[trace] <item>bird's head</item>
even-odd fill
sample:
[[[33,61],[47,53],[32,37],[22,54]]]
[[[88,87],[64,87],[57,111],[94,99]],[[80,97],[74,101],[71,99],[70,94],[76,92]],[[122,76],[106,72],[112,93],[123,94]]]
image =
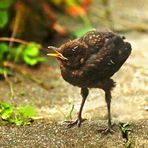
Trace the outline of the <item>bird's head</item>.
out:
[[[55,51],[55,53],[51,53],[47,54],[48,56],[55,57],[59,60],[60,60],[61,64],[66,67],[70,68],[75,69],[79,67],[84,63],[87,56],[86,52],[87,48],[88,48],[86,44],[82,42],[80,42],[77,40],[72,40],[74,41],[70,41],[62,45],[58,48],[51,46],[47,47]]]

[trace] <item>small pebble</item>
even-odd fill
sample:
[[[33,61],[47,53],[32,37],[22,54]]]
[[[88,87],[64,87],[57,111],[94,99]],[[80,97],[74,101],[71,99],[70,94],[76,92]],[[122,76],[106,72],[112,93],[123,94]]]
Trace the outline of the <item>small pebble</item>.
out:
[[[145,105],[144,110],[148,111],[148,106],[146,106]]]

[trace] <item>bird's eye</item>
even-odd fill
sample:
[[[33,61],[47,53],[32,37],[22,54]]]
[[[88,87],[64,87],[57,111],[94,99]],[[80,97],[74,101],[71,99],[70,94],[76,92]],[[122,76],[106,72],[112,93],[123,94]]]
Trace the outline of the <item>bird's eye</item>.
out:
[[[75,52],[75,50],[79,47],[77,46],[76,45],[73,49],[72,47],[72,51]]]

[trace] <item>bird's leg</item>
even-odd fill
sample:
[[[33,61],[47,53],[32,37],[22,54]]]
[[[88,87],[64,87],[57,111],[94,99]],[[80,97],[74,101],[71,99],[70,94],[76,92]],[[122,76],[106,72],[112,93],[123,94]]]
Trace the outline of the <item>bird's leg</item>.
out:
[[[106,91],[105,94],[105,100],[107,104],[108,118],[108,126],[107,130],[110,131],[111,129],[111,114],[110,110],[111,98],[111,92],[110,91]]]
[[[108,127],[107,128],[98,130],[99,131],[101,131],[105,133],[114,131],[112,130],[111,119],[111,113],[110,109],[111,99],[111,91],[107,90],[106,92],[105,90],[105,100],[107,105],[108,117]]]
[[[83,107],[89,92],[88,88],[81,88],[81,92],[82,100],[79,112],[78,113],[78,117],[75,121],[71,121],[68,125],[69,129],[70,128],[75,125],[78,125],[76,126],[80,127],[82,122],[86,120],[87,119],[83,119],[82,117],[82,113]]]
[[[111,102],[111,97],[112,99],[111,95],[111,91],[115,86],[116,83],[111,79],[110,79],[103,81],[100,86],[100,88],[104,90],[105,94],[105,100],[107,105],[108,117],[108,127],[104,129],[100,129],[97,131],[101,131],[105,133],[109,132],[113,132],[111,122],[111,111],[110,110],[111,106],[110,108]]]
[[[83,107],[89,92],[88,88],[81,88],[81,92],[82,100],[79,112],[78,113],[78,126],[82,125],[81,124],[81,122],[85,121],[87,119],[82,119],[82,113]]]

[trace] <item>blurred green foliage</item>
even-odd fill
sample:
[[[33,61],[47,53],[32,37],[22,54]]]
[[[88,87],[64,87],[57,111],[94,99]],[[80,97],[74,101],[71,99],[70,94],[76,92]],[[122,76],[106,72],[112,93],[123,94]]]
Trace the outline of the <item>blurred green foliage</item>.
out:
[[[29,105],[24,106],[20,107],[19,107],[17,111],[17,113],[21,115],[21,116],[28,117],[34,117],[36,115],[36,111],[34,107]]]
[[[11,74],[10,70],[5,68],[3,63],[6,61],[18,63],[24,63],[30,66],[34,66],[41,62],[45,61],[45,58],[41,57],[40,54],[41,45],[34,42],[28,42],[25,44],[17,42],[21,44],[12,44],[13,41],[10,39],[14,39],[18,37],[25,39],[28,41],[36,40],[34,41],[40,42],[41,40],[45,40],[46,36],[53,34],[54,37],[55,32],[62,35],[68,33],[62,28],[66,28],[58,24],[56,12],[56,8],[60,8],[64,14],[68,14],[73,17],[80,17],[84,24],[83,28],[79,28],[70,34],[76,37],[79,37],[92,28],[91,24],[87,16],[87,9],[83,6],[84,1],[78,0],[41,0],[36,4],[35,0],[30,1],[28,0],[23,0],[19,1],[13,0],[0,0],[0,32],[2,36],[8,36],[10,43],[5,43],[6,40],[0,39],[0,75],[3,75],[4,73]],[[54,4],[58,7],[51,8]],[[23,27],[27,25],[29,27]],[[57,28],[54,26],[58,26]]]
[[[8,75],[12,75],[13,74],[12,71],[4,67],[0,67],[0,75],[4,75],[6,73]]]
[[[29,43],[24,49],[22,53],[22,57],[25,63],[31,66],[33,66],[39,63],[40,62],[44,61],[45,59],[39,56],[40,54],[40,50],[41,46],[39,44],[35,43]]]
[[[0,9],[8,9],[14,0],[1,0],[0,3]]]
[[[3,28],[7,23],[9,19],[9,16],[8,9],[12,3],[14,1],[12,0],[1,0],[0,3],[0,28]]]
[[[9,104],[5,102],[0,102],[0,124],[4,125],[9,124],[14,124],[18,126],[22,125],[26,125],[31,124],[31,122],[33,121],[33,117],[37,114],[36,113],[35,107],[29,105],[25,106],[17,107],[19,108],[12,106],[14,105]]]
[[[4,120],[8,119],[11,115],[13,111],[13,106],[9,104],[1,102],[0,105],[0,114],[2,119]]]
[[[45,58],[41,57],[40,56],[40,51],[41,45],[36,43],[31,42],[26,45],[21,44],[12,48],[9,48],[9,45],[6,43],[1,43],[0,46],[0,62],[3,62],[9,60],[7,61],[17,62],[17,63],[21,62],[25,62],[27,65],[34,66],[40,62],[45,61]]]
[[[1,43],[0,44],[0,64],[4,63],[6,61],[18,62],[17,63],[23,62],[28,65],[30,66],[34,66],[40,62],[44,61],[46,59],[41,57],[40,56],[40,51],[41,45],[36,43],[31,42],[27,44],[20,44],[16,46],[11,47],[9,44],[3,42]],[[14,1],[15,3],[15,0],[0,0],[0,28],[4,28],[8,22],[9,20],[9,8]],[[6,69],[5,67],[1,66],[0,69],[0,75],[3,75],[5,73],[9,74],[11,73],[10,70]]]
[[[0,28],[2,28],[7,24],[8,20],[8,12],[6,11],[0,11]]]
[[[3,43],[1,43],[0,46],[0,61],[4,60],[6,52],[7,54],[8,52],[8,48],[7,44]]]

